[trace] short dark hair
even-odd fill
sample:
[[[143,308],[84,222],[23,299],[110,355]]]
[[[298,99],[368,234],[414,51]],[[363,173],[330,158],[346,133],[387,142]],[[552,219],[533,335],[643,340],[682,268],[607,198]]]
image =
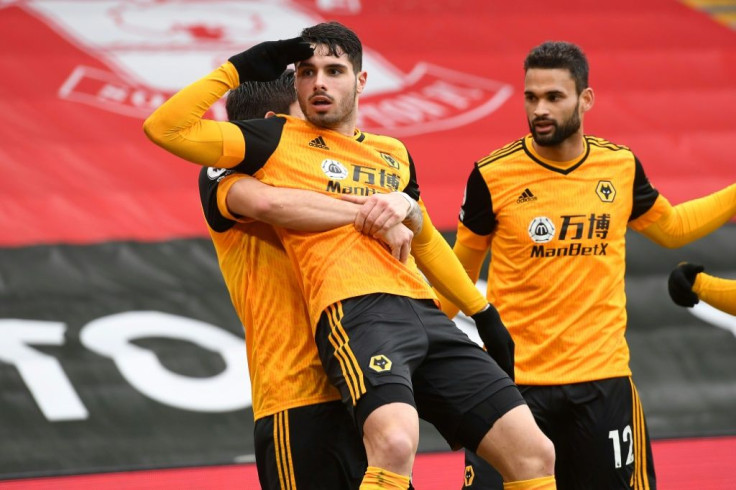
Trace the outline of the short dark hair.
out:
[[[533,48],[527,56],[524,62],[524,72],[534,68],[543,69],[567,69],[570,73],[575,82],[577,94],[580,94],[588,85],[589,65],[586,57],[580,47],[572,43],[561,41],[547,41]]]
[[[356,34],[352,30],[336,21],[332,21],[305,28],[301,31],[301,37],[308,42],[327,46],[329,54],[334,56],[338,56],[342,53],[346,54],[356,73],[362,70],[362,45],[360,40]]]
[[[265,82],[246,81],[228,93],[226,101],[226,111],[229,120],[241,120],[263,118],[269,110],[277,113],[289,114],[290,107],[297,99],[294,83],[294,70],[288,69],[276,80]]]

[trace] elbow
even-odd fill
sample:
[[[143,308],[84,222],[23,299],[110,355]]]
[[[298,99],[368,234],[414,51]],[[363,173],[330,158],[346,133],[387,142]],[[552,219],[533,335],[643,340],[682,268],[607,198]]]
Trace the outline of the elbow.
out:
[[[161,146],[163,142],[162,136],[162,132],[157,129],[161,126],[159,125],[157,120],[156,113],[153,113],[144,121],[143,126],[143,133],[147,136],[149,140],[158,145]]]

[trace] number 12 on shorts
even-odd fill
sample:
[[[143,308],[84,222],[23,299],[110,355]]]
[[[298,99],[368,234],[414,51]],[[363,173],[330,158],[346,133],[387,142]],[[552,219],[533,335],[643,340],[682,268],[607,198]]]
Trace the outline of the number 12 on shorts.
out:
[[[625,464],[628,465],[634,462],[632,429],[628,424],[622,432],[620,438],[618,429],[609,431],[609,439],[611,439],[613,443],[614,460],[615,468],[622,468],[622,443],[628,443],[628,450]]]

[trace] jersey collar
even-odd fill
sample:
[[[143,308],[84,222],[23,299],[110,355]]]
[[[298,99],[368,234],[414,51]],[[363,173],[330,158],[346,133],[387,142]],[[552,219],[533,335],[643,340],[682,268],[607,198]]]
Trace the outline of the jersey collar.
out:
[[[581,156],[572,160],[563,162],[559,162],[546,159],[539,155],[535,150],[532,143],[532,135],[528,134],[523,138],[522,142],[524,150],[531,159],[540,165],[552,171],[566,175],[570,173],[580,166],[586,159],[589,154],[590,149],[587,138],[583,138],[584,150]]]

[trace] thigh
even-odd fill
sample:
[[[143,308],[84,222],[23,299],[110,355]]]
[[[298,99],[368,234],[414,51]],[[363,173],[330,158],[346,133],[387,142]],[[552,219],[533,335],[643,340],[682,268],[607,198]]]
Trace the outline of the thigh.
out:
[[[462,446],[474,450],[481,439],[499,417],[524,401],[512,381],[487,353],[461,331],[439,310],[431,302],[415,301],[412,306],[421,320],[429,343],[427,354],[413,375],[414,395],[420,417],[433,424],[452,447]],[[504,388],[510,388],[512,392],[510,398]]]
[[[568,465],[566,479],[574,479],[567,488],[580,489],[595,488],[604,490],[611,489],[656,489],[656,482],[650,442],[642,408],[635,388],[630,378],[623,377],[565,386],[572,407],[571,412],[575,422],[575,428],[569,435],[569,457],[565,460]]]
[[[554,442],[556,435],[558,440],[555,444],[556,450],[558,444],[567,447],[566,440],[563,436],[568,429],[565,425],[565,418],[560,415],[565,413],[564,397],[561,388],[554,386],[519,386],[518,389],[529,407],[537,424],[545,435]],[[484,460],[473,452],[466,450],[465,461],[464,488],[476,490],[503,490],[503,480],[499,472]],[[563,488],[558,481],[558,488]],[[560,460],[558,455],[556,461]]]
[[[367,466],[365,453],[362,442],[348,412],[340,402],[326,402],[283,411],[256,421],[255,432],[256,460],[260,484],[264,490],[283,490],[296,488],[303,490],[330,488],[358,489]]]
[[[412,373],[426,355],[427,339],[417,317],[408,305],[411,300],[398,296],[382,294],[374,294],[349,299],[329,306],[320,318],[316,333],[316,342],[321,361],[331,383],[339,389],[344,403],[349,407],[355,407],[368,390],[385,384],[400,384],[412,390]]]

